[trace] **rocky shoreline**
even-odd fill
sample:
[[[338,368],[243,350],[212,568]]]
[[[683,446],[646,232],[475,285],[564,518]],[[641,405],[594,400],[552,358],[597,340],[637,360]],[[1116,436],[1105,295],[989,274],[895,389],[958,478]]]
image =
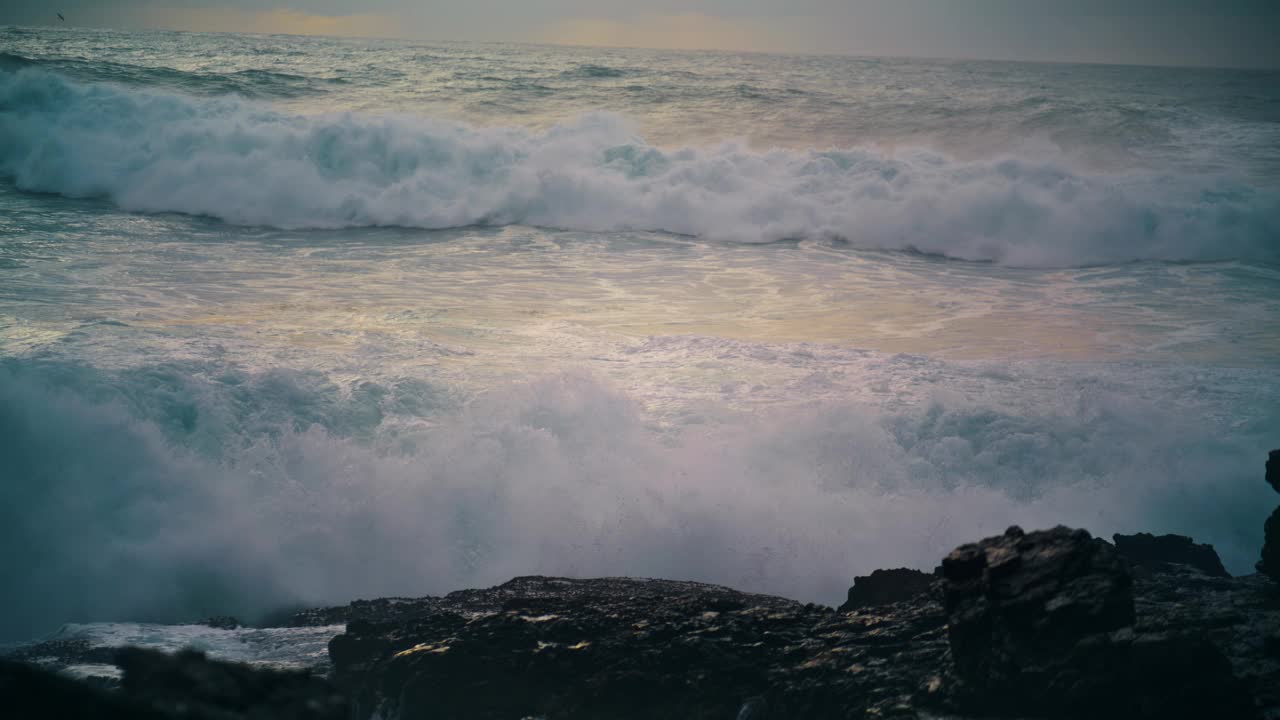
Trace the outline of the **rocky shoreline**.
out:
[[[953,550],[933,573],[898,568],[857,579],[840,610],[698,583],[626,578],[579,579],[523,577],[493,588],[418,599],[381,599],[301,612],[288,619],[290,626],[346,625],[329,643],[329,672],[287,672],[214,661],[192,651],[170,656],[136,649],[34,647],[0,663],[0,696],[11,717],[269,718],[566,720],[832,718],[1250,718],[1280,720],[1280,584],[1275,571],[1277,511],[1268,522],[1259,575],[1229,577],[1211,547],[1181,536],[1114,536],[1114,544],[1065,527],[1033,532],[1017,529]],[[49,656],[114,663],[124,671],[118,687],[95,686],[40,669],[28,661]],[[1267,463],[1267,480],[1280,489],[1280,450]]]

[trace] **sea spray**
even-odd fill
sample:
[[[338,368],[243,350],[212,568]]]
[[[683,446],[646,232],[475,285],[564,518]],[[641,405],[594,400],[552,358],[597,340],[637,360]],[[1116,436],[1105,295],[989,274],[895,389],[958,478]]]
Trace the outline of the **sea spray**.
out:
[[[1144,403],[1137,396],[1080,392],[1072,401],[1035,411],[941,399],[917,410],[892,411],[832,401],[724,421],[717,431],[693,425],[665,434],[649,428],[633,398],[585,373],[570,373],[510,383],[455,407],[394,414],[395,393],[342,393],[321,379],[222,372],[215,381],[200,367],[173,366],[123,374],[73,366],[11,363],[0,374],[0,450],[6,459],[0,538],[9,549],[0,570],[19,592],[4,603],[4,634],[27,637],[69,621],[116,619],[182,621],[217,613],[253,615],[283,604],[341,603],[357,596],[413,595],[495,584],[517,575],[628,575],[696,579],[834,605],[854,575],[882,567],[929,567],[953,545],[1016,522],[1036,526],[1066,522],[1103,532],[1142,530],[1183,532],[1215,544],[1230,568],[1242,572],[1255,556],[1268,488],[1256,482],[1255,458],[1272,438],[1253,432],[1209,432],[1186,406]],[[185,378],[183,396],[146,380],[158,373]],[[1275,416],[1255,418],[1255,427],[1274,426]]]

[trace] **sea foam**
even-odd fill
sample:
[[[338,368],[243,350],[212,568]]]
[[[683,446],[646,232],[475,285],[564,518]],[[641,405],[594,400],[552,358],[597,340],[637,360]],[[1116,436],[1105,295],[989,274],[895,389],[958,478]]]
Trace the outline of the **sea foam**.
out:
[[[172,622],[228,613],[247,618],[283,605],[341,604],[357,597],[419,595],[496,584],[518,575],[643,576],[699,580],[834,605],[855,575],[901,565],[930,569],[949,549],[1015,523],[1036,528],[1064,523],[1098,532],[1182,532],[1215,544],[1230,569],[1245,572],[1256,556],[1270,491],[1259,477],[1275,413],[1218,419],[1186,398],[1146,401],[1142,386],[1081,374],[1057,400],[1016,405],[941,397],[922,407],[887,408],[837,400],[655,431],[633,396],[589,374],[574,371],[502,384],[460,405],[434,405],[428,388],[363,383],[345,390],[324,377],[278,371],[255,373],[201,363],[168,363],[112,372],[75,364],[14,360],[0,365],[0,548],[0,573],[16,591],[0,597],[0,637],[30,637],[69,621],[134,619]],[[1261,407],[1275,397],[1262,372],[1243,372],[1236,382],[1256,388]]]
[[[586,231],[638,230],[682,234],[718,241],[758,243],[792,239],[832,240],[865,249],[904,250],[1020,266],[1074,266],[1144,260],[1273,260],[1280,256],[1280,199],[1276,192],[1221,177],[1171,177],[1150,173],[1100,174],[1075,170],[1050,154],[963,162],[924,148],[887,153],[866,149],[754,151],[738,143],[671,149],[648,145],[622,117],[595,113],[542,130],[473,126],[431,117],[357,114],[297,115],[232,97],[198,98],[106,84],[81,84],[36,67],[0,72],[0,173],[22,189],[80,197],[102,197],[129,211],[200,214],[237,224],[297,228],[388,226],[427,228],[517,224]]]

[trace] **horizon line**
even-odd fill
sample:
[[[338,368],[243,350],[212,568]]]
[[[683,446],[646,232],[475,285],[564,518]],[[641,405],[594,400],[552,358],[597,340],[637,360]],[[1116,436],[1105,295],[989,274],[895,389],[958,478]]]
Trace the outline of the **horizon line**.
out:
[[[1127,62],[1104,60],[1055,59],[1028,59],[1012,57],[925,55],[885,53],[881,54],[864,54],[851,51],[798,51],[715,48],[670,48],[636,45],[590,44],[527,40],[446,39],[392,35],[336,35],[317,33],[257,32],[233,30],[201,30],[154,27],[122,27],[48,23],[35,25],[9,24],[0,27],[20,29],[37,29],[63,32],[86,31],[141,33],[156,32],[213,35],[235,35],[265,37],[319,38],[346,40],[423,43],[498,45],[590,49],[641,50],[656,52],[746,54],[791,57],[838,57],[856,59],[920,60],[940,62],[981,62],[1048,65],[1080,65],[1112,67],[1269,72],[1280,72],[1280,66],[1246,65],[1185,64],[1154,62]]]

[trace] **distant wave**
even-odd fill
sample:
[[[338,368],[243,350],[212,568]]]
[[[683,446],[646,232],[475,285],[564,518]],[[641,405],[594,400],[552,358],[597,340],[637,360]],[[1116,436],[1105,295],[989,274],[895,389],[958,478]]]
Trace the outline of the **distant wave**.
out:
[[[335,78],[312,78],[291,74],[258,69],[250,69],[226,73],[209,73],[182,71],[176,69],[97,60],[92,61],[74,58],[35,59],[16,54],[0,52],[0,71],[16,71],[26,68],[36,68],[55,72],[78,80],[155,87],[189,94],[214,96],[235,94],[246,98],[259,99],[296,97],[325,91],[327,85],[343,82]]]
[[[751,243],[795,239],[837,240],[865,249],[907,250],[962,259],[1025,266],[1074,266],[1150,259],[1184,261],[1280,258],[1280,197],[1277,192],[1219,178],[1170,177],[1147,174],[1085,174],[1049,159],[1022,156],[967,163],[922,148],[890,155],[863,149],[755,152],[736,144],[665,150],[647,144],[618,116],[595,114],[539,132],[518,128],[481,128],[425,117],[353,114],[293,116],[260,104],[227,98],[196,98],[105,84],[80,84],[39,68],[0,72],[0,174],[24,189],[80,197],[105,197],[125,210],[200,214],[239,224],[297,228],[399,226],[427,228],[519,224],[587,231],[644,230]]]
[[[582,64],[570,70],[565,71],[562,75],[563,77],[582,78],[601,78],[606,79],[623,77],[631,73],[622,69],[593,64]]]

